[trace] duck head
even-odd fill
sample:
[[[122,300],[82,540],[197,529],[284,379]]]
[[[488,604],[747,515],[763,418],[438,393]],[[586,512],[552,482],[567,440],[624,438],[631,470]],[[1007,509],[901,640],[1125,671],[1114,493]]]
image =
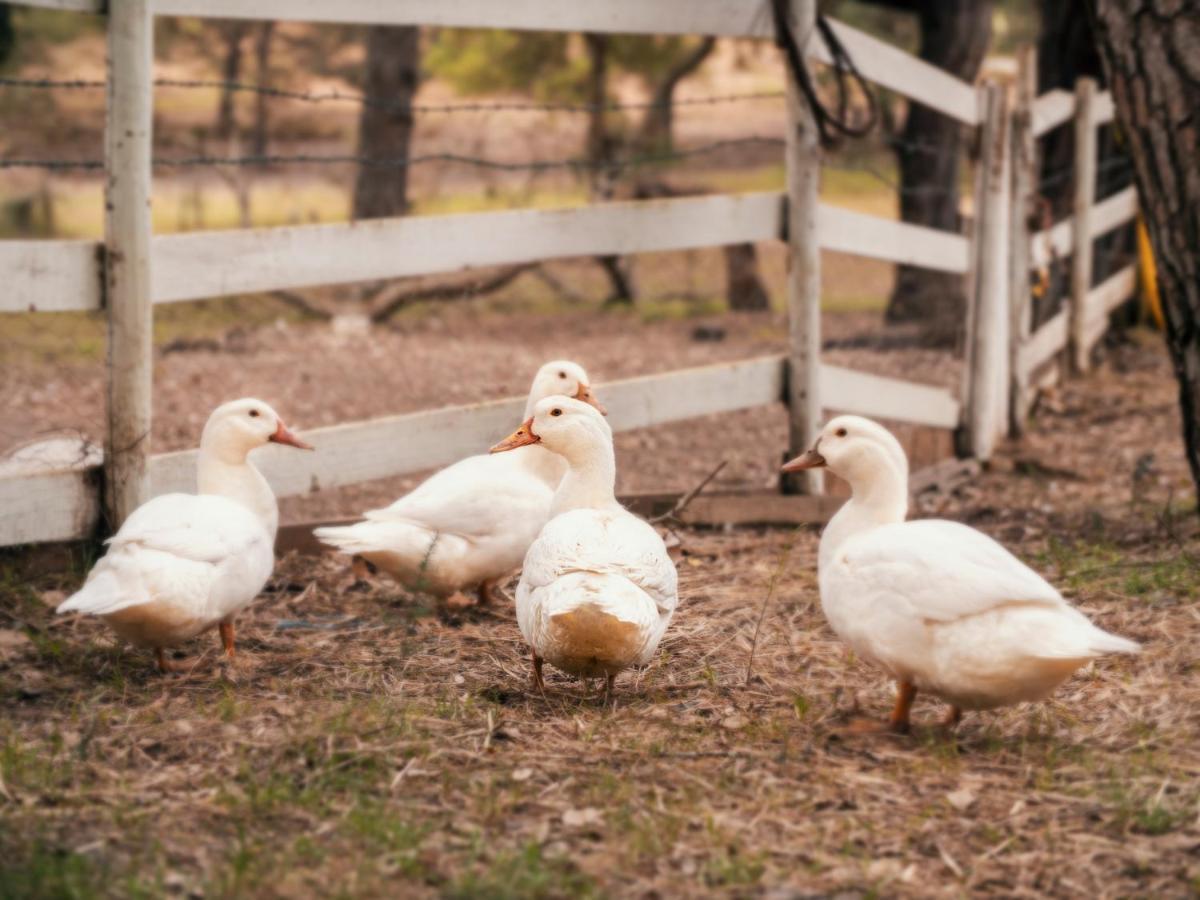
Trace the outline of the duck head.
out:
[[[608,412],[591,390],[589,376],[582,366],[568,360],[557,360],[546,363],[539,369],[532,383],[525,413],[527,418],[532,415],[536,404],[547,397],[560,395],[576,399],[592,405],[604,416]]]
[[[301,440],[287,428],[279,414],[266,402],[252,398],[244,398],[223,404],[210,415],[201,437],[201,450],[210,453],[227,462],[242,463],[250,451],[267,443],[276,443],[312,451],[312,446]]]
[[[881,482],[899,482],[906,490],[908,471],[908,461],[903,449],[895,437],[878,423],[862,417],[846,415],[834,418],[824,426],[811,448],[805,453],[785,463],[782,468],[785,473],[817,468],[825,468],[847,481],[856,492]]]
[[[612,433],[611,428],[595,405],[571,397],[559,395],[545,398],[535,403],[532,415],[512,434],[491,448],[492,453],[502,452],[537,443],[573,462],[581,462],[601,448],[607,446],[611,455]]]

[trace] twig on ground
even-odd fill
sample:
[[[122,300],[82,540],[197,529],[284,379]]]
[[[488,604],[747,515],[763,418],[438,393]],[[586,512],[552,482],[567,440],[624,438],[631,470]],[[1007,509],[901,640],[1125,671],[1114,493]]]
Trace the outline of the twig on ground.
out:
[[[697,496],[705,489],[727,464],[727,460],[722,460],[704,479],[680,498],[669,511],[658,516],[653,517],[648,520],[652,525],[668,520],[678,520],[678,517]]]
[[[752,677],[752,668],[763,621],[764,621],[767,609],[774,594],[787,562],[795,546],[798,536],[802,529],[796,529],[780,556],[778,564],[769,584],[768,590],[760,609],[751,643],[748,659],[744,684],[748,685]]]
[[[539,263],[525,263],[508,267],[486,279],[448,284],[438,284],[411,289],[401,288],[391,292],[382,292],[385,299],[376,301],[370,316],[372,323],[382,323],[405,307],[417,302],[430,301],[449,301],[469,299],[497,291],[505,287],[522,274],[538,267]]]

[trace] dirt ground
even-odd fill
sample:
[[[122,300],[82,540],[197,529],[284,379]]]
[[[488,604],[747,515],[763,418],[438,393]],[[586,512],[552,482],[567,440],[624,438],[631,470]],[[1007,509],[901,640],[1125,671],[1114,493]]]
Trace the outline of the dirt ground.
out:
[[[1200,889],[1200,709],[1196,701],[1197,526],[1182,457],[1170,371],[1156,336],[1115,344],[1097,373],[1044,399],[1030,435],[1006,448],[984,475],[952,492],[919,497],[917,513],[946,515],[983,527],[1052,579],[1099,624],[1146,644],[1139,658],[1103,660],[1080,671],[1046,703],[968,717],[953,736],[934,728],[938,704],[919,699],[917,734],[904,738],[850,738],[838,730],[855,710],[881,717],[890,706],[890,687],[880,675],[850,656],[824,624],[814,579],[816,530],[683,531],[680,609],[655,663],[618,681],[615,708],[604,708],[591,686],[551,673],[545,699],[531,689],[527,658],[510,608],[440,610],[385,583],[350,591],[344,565],[332,559],[284,558],[263,595],[239,620],[241,654],[231,669],[218,665],[215,635],[186,646],[187,674],[160,677],[146,655],[117,646],[96,622],[52,619],[48,608],[79,582],[88,560],[40,573],[10,555],[0,577],[0,896],[443,896],[447,897],[1194,896]],[[468,398],[471,368],[508,350],[515,372],[489,391],[514,393],[554,344],[554,331],[526,328],[514,347],[499,324],[430,372],[420,348],[454,343],[436,330],[389,336],[376,357],[395,361],[389,412],[427,403],[429,382],[446,401]],[[632,361],[599,323],[582,333],[583,360],[604,377],[775,348],[778,322],[737,325],[723,344],[677,342],[679,355]],[[623,483],[659,482],[654,455],[677,457],[704,429],[693,426],[691,442],[664,429],[622,439]],[[227,367],[200,379],[187,371],[194,354],[179,354],[170,377],[190,386],[198,407],[179,411],[178,441],[195,432],[207,404],[247,376]],[[322,422],[320,402],[304,400],[302,365],[272,398],[304,425]],[[766,479],[770,453],[756,450],[737,477]],[[287,330],[248,338],[289,352]],[[343,372],[351,383],[380,370],[373,364]]]

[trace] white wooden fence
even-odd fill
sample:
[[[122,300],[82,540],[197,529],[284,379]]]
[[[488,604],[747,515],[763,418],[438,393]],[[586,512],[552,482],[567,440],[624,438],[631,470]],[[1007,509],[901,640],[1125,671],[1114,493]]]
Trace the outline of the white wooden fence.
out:
[[[846,25],[834,23],[836,32],[866,78],[981,130],[983,154],[973,239],[849,211],[817,202],[820,158],[814,129],[795,83],[789,83],[788,191],[603,204],[568,210],[527,210],[153,236],[149,219],[153,19],[168,15],[660,34],[672,33],[773,38],[768,0],[596,0],[583,4],[553,0],[454,0],[339,0],[21,0],[28,5],[108,14],[110,77],[107,113],[107,216],[105,241],[0,241],[1,312],[106,309],[110,325],[109,423],[105,470],[67,471],[0,480],[0,546],[80,538],[96,532],[102,495],[113,524],[154,493],[193,487],[194,452],[149,454],[153,304],[259,291],[356,282],[562,257],[641,253],[782,239],[790,245],[788,354],[606,383],[602,389],[616,431],[780,402],[789,404],[791,451],[807,447],[825,410],[833,409],[948,429],[963,426],[969,451],[985,458],[1008,424],[1010,273],[1008,265],[1012,117],[1003,91],[992,85],[977,88]],[[947,390],[820,363],[819,270],[820,248],[970,276],[970,363],[962,398]],[[281,497],[427,469],[477,451],[512,426],[522,401],[511,399],[346,424],[305,432],[316,453],[276,455],[270,447],[257,460]],[[1043,361],[1042,346],[1058,346],[1045,329],[1019,342],[1017,372],[1034,371]],[[1033,107],[1039,125],[1070,115],[1075,105],[1051,94]],[[815,2],[790,0],[797,36],[814,35]],[[826,48],[817,37],[805,44],[810,61],[827,62]],[[1100,287],[1088,309],[1106,307],[1116,288]],[[1091,336],[1094,318],[1084,317],[1077,333]],[[1099,205],[1089,221],[1095,234],[1104,218]],[[1098,120],[1102,103],[1091,102],[1089,115]]]
[[[1083,374],[1090,366],[1091,351],[1107,330],[1110,312],[1134,296],[1137,286],[1137,263],[1132,263],[1093,285],[1093,242],[1135,219],[1139,207],[1136,191],[1132,186],[1096,203],[1098,129],[1112,122],[1115,110],[1110,92],[1099,92],[1093,79],[1080,79],[1074,93],[1059,89],[1035,98],[1035,61],[1031,51],[1021,57],[1013,142],[1015,160],[1011,258],[1013,339],[1011,345],[1011,427],[1019,434],[1038,389],[1052,385],[1071,371]],[[1074,130],[1073,194],[1071,215],[1045,229],[1030,233],[1027,216],[1036,190],[1037,140],[1052,130],[1070,123]],[[1071,259],[1070,288],[1065,308],[1033,332],[1029,278],[1031,272],[1069,255]]]

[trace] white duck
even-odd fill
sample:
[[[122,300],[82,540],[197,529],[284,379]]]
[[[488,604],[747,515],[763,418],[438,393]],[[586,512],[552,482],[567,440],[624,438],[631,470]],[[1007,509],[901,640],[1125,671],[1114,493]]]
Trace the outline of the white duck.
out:
[[[833,630],[860,656],[885,670],[898,684],[897,702],[888,726],[894,731],[907,732],[911,704],[918,691],[928,691],[952,705],[945,724],[957,724],[964,709],[986,709],[1044,698],[1078,668],[1099,655],[1114,652],[1137,653],[1139,644],[1103,631],[1065,601],[1056,589],[987,535],[959,523],[943,520],[905,521],[908,503],[908,462],[895,436],[876,423],[857,416],[841,416],[827,423],[810,451],[784,465],[784,472],[825,466],[851,484],[852,497],[831,519],[820,540],[818,571],[822,608]]]
[[[594,408],[567,397],[550,397],[537,403],[531,416],[517,431],[491,449],[494,454],[536,444],[563,457],[569,468],[554,496],[551,517],[527,551],[516,597],[516,613],[520,630],[531,648],[535,685],[544,692],[542,669],[544,659],[569,674],[585,677],[606,676],[606,696],[610,696],[616,673],[632,665],[646,665],[653,657],[677,605],[677,572],[658,533],[647,523],[621,507],[614,497],[615,463],[611,429]]]
[[[218,625],[226,656],[234,656],[234,616],[256,597],[272,572],[278,515],[276,500],[267,482],[246,457],[252,449],[271,442],[312,449],[289,431],[271,406],[256,399],[243,399],[223,404],[212,413],[203,430],[197,464],[198,494],[167,494],[156,497],[135,510],[108,543],[108,553],[94,566],[82,588],[59,606],[57,613],[79,612],[102,616],[117,634],[135,644],[154,649],[159,671],[171,671],[163,651]]]
[[[444,597],[468,588],[477,589],[480,603],[490,602],[495,584],[519,568],[526,551],[548,518],[553,494],[567,467],[560,457],[540,447],[530,447],[504,457],[473,455],[436,473],[389,507],[364,513],[365,520],[353,525],[318,528],[313,532],[319,540],[343,552],[361,557],[409,588]],[[536,401],[554,394],[571,395],[605,412],[592,393],[586,371],[572,361],[550,361],[539,369],[531,385],[525,415],[530,415]]]

